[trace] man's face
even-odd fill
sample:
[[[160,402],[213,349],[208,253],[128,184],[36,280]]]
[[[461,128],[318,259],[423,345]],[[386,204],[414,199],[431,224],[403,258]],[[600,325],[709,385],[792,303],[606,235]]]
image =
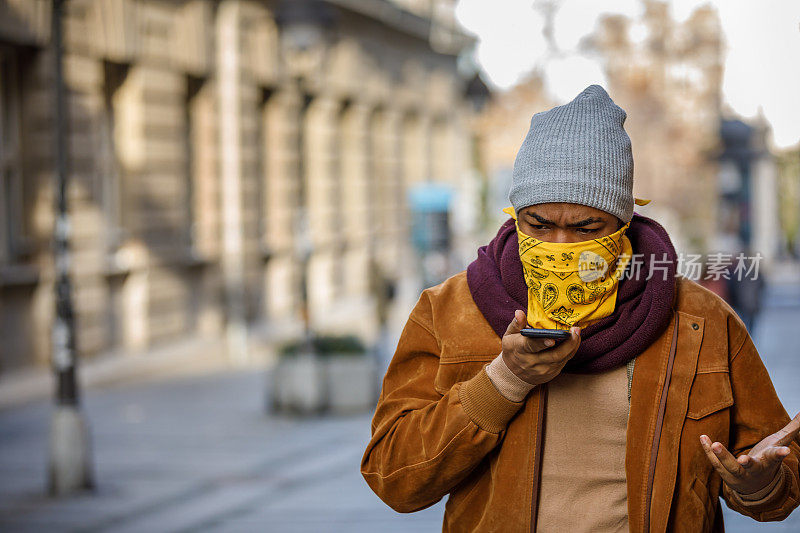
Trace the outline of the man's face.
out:
[[[520,231],[541,241],[561,243],[572,243],[590,240],[609,235],[615,232],[624,225],[622,221],[615,216],[598,209],[578,204],[558,202],[538,204],[526,207],[520,210],[517,217]]]

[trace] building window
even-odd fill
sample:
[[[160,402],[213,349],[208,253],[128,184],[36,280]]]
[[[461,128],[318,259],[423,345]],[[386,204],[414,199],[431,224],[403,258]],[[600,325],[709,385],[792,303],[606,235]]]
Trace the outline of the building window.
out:
[[[19,260],[23,246],[23,211],[21,122],[21,99],[19,63],[19,57],[12,48],[0,47],[0,262],[13,262]]]
[[[124,230],[126,226],[123,196],[125,183],[124,176],[124,168],[120,158],[120,141],[123,136],[119,123],[125,96],[123,88],[128,74],[128,65],[104,61],[104,85],[103,90],[104,106],[99,129],[98,163],[98,173],[95,193],[102,209],[105,223],[108,250],[115,251],[122,245],[126,237]]]
[[[270,130],[274,103],[272,99],[274,92],[268,88],[262,88],[258,112],[256,132],[257,142],[257,210],[256,208],[258,240],[263,252],[269,252],[268,236],[270,228],[269,211],[268,206],[271,200],[270,195],[270,157],[272,157],[272,145],[274,141]]]
[[[202,111],[202,103],[200,95],[204,80],[189,75],[187,82],[186,102],[184,107],[185,115],[185,129],[186,137],[185,146],[186,150],[185,209],[186,224],[184,237],[186,245],[189,249],[194,249],[197,243],[197,209],[196,205],[197,197],[196,191],[197,187],[196,182],[199,172],[198,156],[202,151],[202,138],[199,129],[202,119],[198,116]]]
[[[183,213],[184,221],[182,242],[192,253],[203,259],[215,258],[219,252],[220,198],[217,151],[217,118],[214,87],[206,78],[188,76],[184,104],[184,195],[185,205]]]

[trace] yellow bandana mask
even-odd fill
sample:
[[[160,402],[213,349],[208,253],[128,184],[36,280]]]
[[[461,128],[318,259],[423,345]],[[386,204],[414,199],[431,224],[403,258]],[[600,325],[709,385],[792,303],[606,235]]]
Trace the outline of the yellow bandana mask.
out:
[[[613,234],[596,239],[574,243],[558,243],[541,241],[524,233],[520,230],[513,206],[502,210],[515,219],[519,243],[519,253],[528,290],[528,305],[527,320],[532,328],[558,329],[567,330],[574,325],[581,326],[612,314],[615,308],[619,280],[632,255],[632,246],[625,233],[631,223],[625,225]]]

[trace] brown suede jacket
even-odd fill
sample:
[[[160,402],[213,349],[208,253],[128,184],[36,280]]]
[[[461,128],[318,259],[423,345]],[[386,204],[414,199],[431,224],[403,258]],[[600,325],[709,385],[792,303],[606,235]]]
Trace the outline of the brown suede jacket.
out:
[[[525,532],[534,530],[538,492],[536,450],[540,450],[543,387],[536,387],[523,402],[515,403],[504,398],[490,381],[483,367],[501,351],[501,341],[479,311],[469,291],[464,271],[422,293],[406,324],[386,376],[372,424],[372,436],[362,460],[361,471],[368,484],[381,499],[398,512],[412,512],[430,506],[448,494],[443,531],[484,531]],[[800,502],[798,465],[800,446],[793,441],[790,455],[784,459],[781,487],[755,506],[746,504],[722,482],[700,447],[699,436],[703,434],[726,445],[736,457],[782,427],[791,420],[777,396],[767,372],[743,323],[722,299],[689,279],[678,278],[674,317],[663,335],[636,359],[632,385],[625,461],[630,531],[722,532],[720,496],[735,510],[760,521],[783,520]],[[592,443],[575,443],[577,449]],[[674,341],[674,358],[669,356]]]

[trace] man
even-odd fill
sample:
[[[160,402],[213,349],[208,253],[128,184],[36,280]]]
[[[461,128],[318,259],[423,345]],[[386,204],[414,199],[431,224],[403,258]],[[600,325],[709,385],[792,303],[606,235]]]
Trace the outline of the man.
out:
[[[510,218],[467,270],[423,292],[409,318],[385,377],[361,471],[370,487],[395,511],[411,512],[428,507],[448,494],[443,531],[722,531],[720,495],[732,509],[759,520],[783,520],[798,504],[799,416],[790,422],[744,325],[724,301],[692,281],[676,275],[676,254],[667,234],[657,222],[634,213],[631,143],[623,127],[626,114],[595,84],[567,104],[536,115],[515,162],[510,197]],[[569,339],[561,342],[524,337],[519,331],[525,327],[570,330]]]
[[[735,264],[729,267],[728,271],[729,275],[725,282],[727,286],[728,301],[747,328],[748,332],[753,332],[762,307],[762,301],[765,282],[763,275],[757,276],[744,276],[741,271],[735,268],[739,265]],[[752,250],[746,249],[740,252],[744,257],[756,258],[756,254]],[[734,260],[739,255],[735,254]]]

